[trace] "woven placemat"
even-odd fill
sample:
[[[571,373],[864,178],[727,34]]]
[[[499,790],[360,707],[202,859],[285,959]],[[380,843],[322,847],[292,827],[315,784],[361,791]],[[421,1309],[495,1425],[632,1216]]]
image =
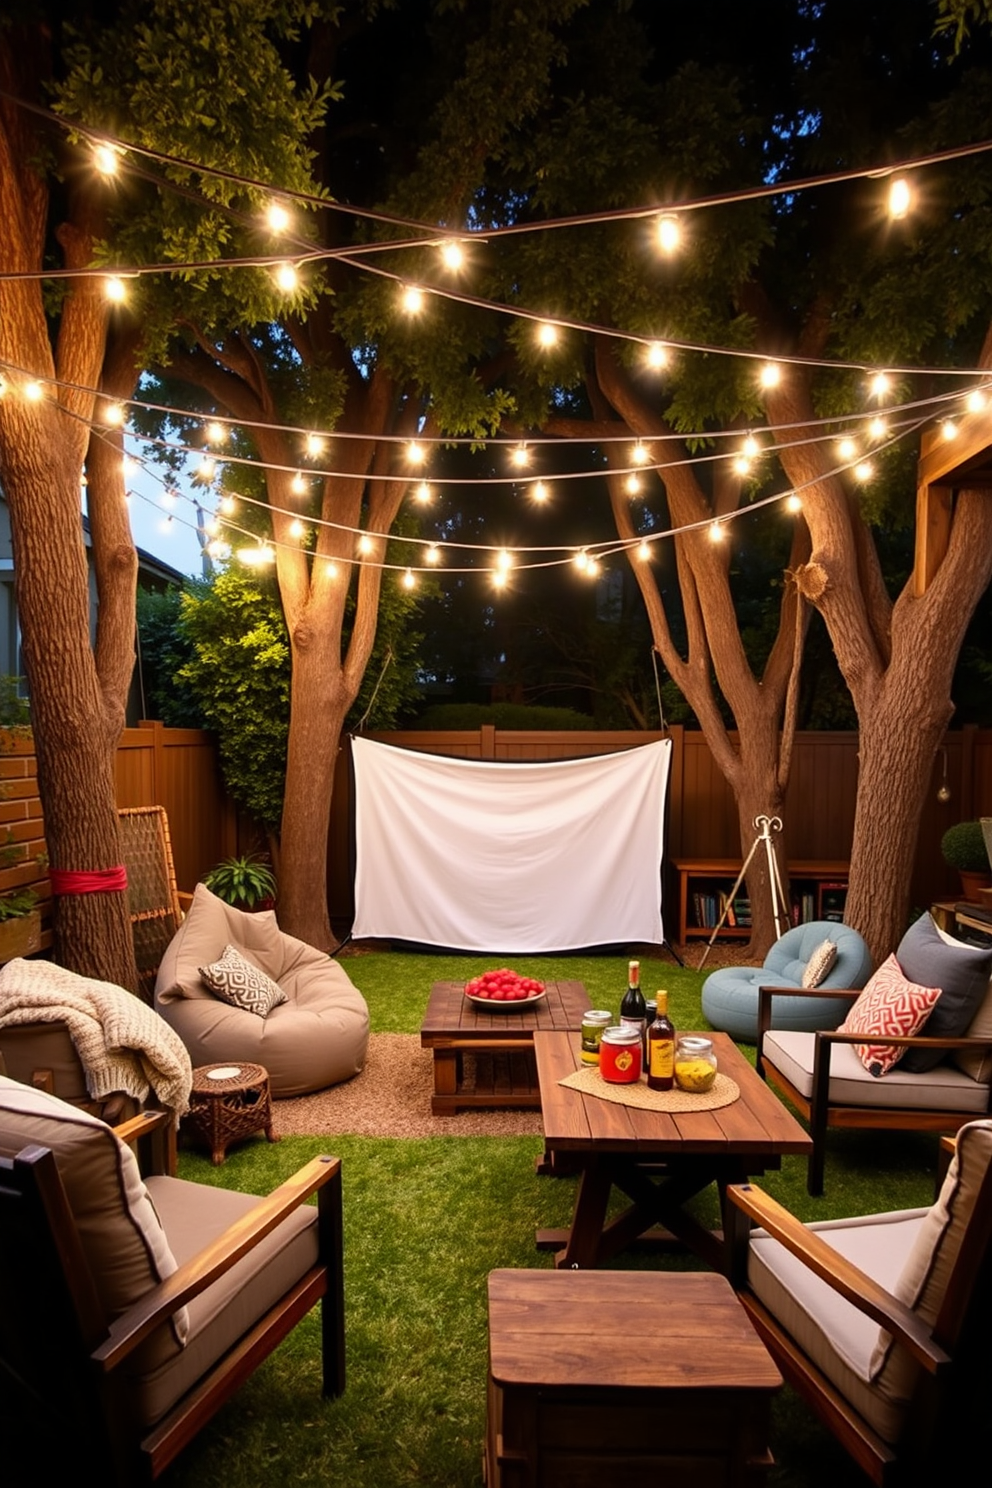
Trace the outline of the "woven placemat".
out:
[[[694,1093],[676,1088],[670,1091],[651,1091],[643,1079],[635,1084],[612,1083],[604,1080],[598,1068],[590,1066],[561,1079],[558,1084],[614,1103],[642,1109],[676,1113],[694,1112],[717,1109],[731,1104],[740,1097],[739,1087],[732,1079],[718,1072],[713,1085],[708,1092]]]

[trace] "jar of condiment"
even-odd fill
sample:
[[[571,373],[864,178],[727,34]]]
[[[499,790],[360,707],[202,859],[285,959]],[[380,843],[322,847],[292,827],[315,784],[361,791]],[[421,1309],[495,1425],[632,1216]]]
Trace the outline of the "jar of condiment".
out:
[[[603,1032],[612,1024],[612,1013],[604,1010],[588,1010],[583,1014],[581,1028],[581,1059],[584,1064],[598,1065],[600,1054],[600,1042]]]
[[[692,1093],[704,1093],[712,1087],[717,1073],[717,1058],[711,1039],[697,1035],[683,1035],[678,1038],[675,1059],[675,1082],[680,1089]]]
[[[642,1059],[641,1031],[636,1028],[617,1026],[604,1029],[600,1041],[599,1068],[603,1079],[613,1083],[635,1083],[640,1079]]]

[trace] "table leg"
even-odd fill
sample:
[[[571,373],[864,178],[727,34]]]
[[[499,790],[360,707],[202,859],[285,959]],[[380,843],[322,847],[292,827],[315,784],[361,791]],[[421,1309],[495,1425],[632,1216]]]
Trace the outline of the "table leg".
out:
[[[456,1097],[459,1089],[460,1059],[459,1051],[434,1047],[432,1051],[433,1055],[433,1091],[431,1110],[433,1115],[454,1115],[457,1111]]]
[[[572,1225],[566,1245],[555,1257],[555,1266],[560,1269],[583,1269],[595,1267],[600,1259],[600,1245],[612,1181],[608,1163],[594,1157],[584,1164],[579,1181],[573,1213]]]

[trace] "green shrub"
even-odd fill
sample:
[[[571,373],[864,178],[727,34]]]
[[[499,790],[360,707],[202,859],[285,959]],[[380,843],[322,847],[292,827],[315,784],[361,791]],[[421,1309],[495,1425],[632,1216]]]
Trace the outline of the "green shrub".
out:
[[[941,838],[941,852],[946,862],[958,871],[973,872],[989,872],[990,861],[980,823],[976,820],[959,823],[950,827]]]

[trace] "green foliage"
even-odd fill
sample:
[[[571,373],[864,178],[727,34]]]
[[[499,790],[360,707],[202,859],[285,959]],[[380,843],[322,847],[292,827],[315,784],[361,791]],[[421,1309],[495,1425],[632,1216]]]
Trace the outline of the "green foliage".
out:
[[[941,852],[948,865],[960,871],[971,872],[989,872],[990,860],[980,822],[976,820],[956,824],[947,829],[941,839]]]
[[[202,708],[181,674],[183,667],[192,659],[193,648],[179,628],[183,591],[173,584],[161,591],[147,590],[139,587],[137,594],[137,624],[139,643],[139,659],[147,717],[161,720],[170,727],[205,727]]]
[[[228,904],[252,910],[265,901],[274,899],[276,894],[276,879],[269,863],[253,854],[227,858],[208,871],[201,880],[208,889]]]
[[[31,888],[12,891],[0,895],[0,922],[12,919],[24,917],[32,912],[38,903],[38,896]]]
[[[567,708],[547,707],[508,703],[481,704],[465,703],[438,703],[428,708],[413,722],[405,726],[417,729],[442,730],[475,729],[485,724],[494,724],[497,728],[539,730],[586,730],[595,727],[592,717]]]
[[[23,679],[8,675],[0,675],[0,729],[21,729],[30,726],[30,710],[28,702],[19,692],[19,685]]]

